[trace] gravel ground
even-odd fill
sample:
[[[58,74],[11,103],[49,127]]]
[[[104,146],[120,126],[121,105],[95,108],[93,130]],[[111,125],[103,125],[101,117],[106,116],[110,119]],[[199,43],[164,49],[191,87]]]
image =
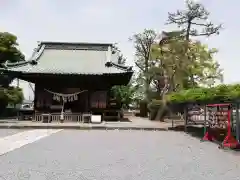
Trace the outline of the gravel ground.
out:
[[[206,142],[200,143],[199,140],[179,132],[161,132],[139,131],[75,131],[65,130],[11,152],[0,157],[0,180],[23,180],[27,179],[36,180],[130,180],[224,180],[240,180],[240,154],[231,152],[219,150],[216,145]]]
[[[22,132],[25,130],[11,129],[0,129],[0,138],[7,136],[8,136],[18,133]]]

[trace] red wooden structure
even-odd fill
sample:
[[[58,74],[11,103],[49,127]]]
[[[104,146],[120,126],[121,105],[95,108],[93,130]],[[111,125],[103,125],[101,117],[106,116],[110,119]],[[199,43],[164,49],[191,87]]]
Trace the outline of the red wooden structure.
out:
[[[235,148],[239,148],[240,146],[238,142],[232,134],[231,127],[231,123],[232,105],[230,104],[208,104],[207,107],[207,108],[212,110],[208,111],[207,117],[208,116],[209,117],[208,124],[208,128],[205,132],[205,134],[203,138],[203,140],[208,141],[217,141],[218,139],[218,137],[217,137],[221,132],[222,130],[226,131],[226,135],[223,141],[220,146],[221,147]],[[215,111],[213,110],[215,107]]]

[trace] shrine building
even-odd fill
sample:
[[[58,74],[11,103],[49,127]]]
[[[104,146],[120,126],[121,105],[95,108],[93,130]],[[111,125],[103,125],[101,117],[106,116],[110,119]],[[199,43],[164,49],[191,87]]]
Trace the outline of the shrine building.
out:
[[[58,116],[62,113],[70,115],[87,113],[103,115],[113,109],[116,112],[120,110],[121,106],[112,105],[111,97],[111,88],[115,85],[127,85],[132,77],[133,72],[131,67],[122,66],[117,63],[120,56],[115,50],[113,44],[103,43],[75,43],[53,42],[41,42],[34,51],[30,59],[30,60],[13,64],[7,63],[4,72],[13,77],[27,81],[35,84],[34,97],[34,106],[35,114],[41,115],[46,113]]]

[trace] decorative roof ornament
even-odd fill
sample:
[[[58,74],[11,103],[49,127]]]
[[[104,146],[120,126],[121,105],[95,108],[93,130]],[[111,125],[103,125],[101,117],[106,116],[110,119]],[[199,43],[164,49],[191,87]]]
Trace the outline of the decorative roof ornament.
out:
[[[2,68],[6,69],[7,68],[6,63],[5,61],[5,63],[1,63],[0,66],[0,68]]]
[[[155,41],[156,44],[160,45],[164,44],[164,41],[165,43],[168,38],[169,37],[167,32],[163,31],[157,35],[154,41]]]
[[[112,67],[113,66],[111,62],[106,62],[105,65],[107,67]]]
[[[115,54],[116,52],[116,50],[114,48],[112,51],[112,54]]]
[[[117,54],[115,53],[119,52],[119,50],[116,45],[116,43],[112,46],[111,51],[112,49],[112,54]]]
[[[9,62],[9,60],[8,60],[4,63],[0,64],[0,68],[4,68],[4,69],[17,67],[26,65],[30,64],[31,65],[36,65],[39,63],[37,62],[39,58],[43,52],[43,51],[45,47],[45,45],[40,46],[42,47],[35,48],[33,53],[30,59],[28,60],[21,60],[17,62],[13,63]]]
[[[39,63],[35,60],[31,60],[29,63],[32,65],[37,65]]]
[[[132,71],[132,66],[125,66],[111,62],[106,62],[105,65],[107,67],[115,67],[122,70],[127,71]]]

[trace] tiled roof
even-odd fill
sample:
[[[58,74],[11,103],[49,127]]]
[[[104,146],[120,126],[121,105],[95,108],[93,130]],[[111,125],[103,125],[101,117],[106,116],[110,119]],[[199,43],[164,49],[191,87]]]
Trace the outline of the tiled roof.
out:
[[[116,62],[115,58],[118,57],[110,52],[110,59],[109,56],[108,47],[110,47],[110,44],[101,44],[85,43],[81,44],[71,43],[49,43],[51,42],[44,43],[42,42],[37,50],[33,54],[31,60],[24,63],[21,63],[16,66],[9,64],[7,69],[10,71],[26,73],[30,73],[61,74],[91,74],[95,75],[108,74],[123,73],[127,72],[127,70],[113,66],[106,66],[106,63],[110,61]],[[32,63],[36,61],[38,63]]]

